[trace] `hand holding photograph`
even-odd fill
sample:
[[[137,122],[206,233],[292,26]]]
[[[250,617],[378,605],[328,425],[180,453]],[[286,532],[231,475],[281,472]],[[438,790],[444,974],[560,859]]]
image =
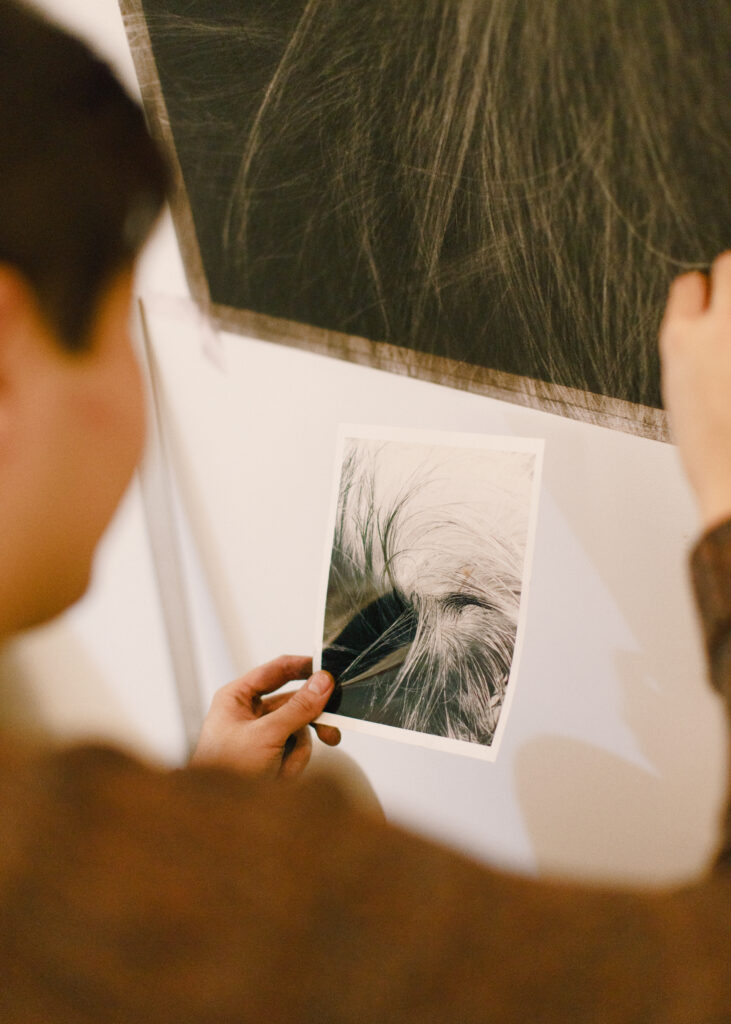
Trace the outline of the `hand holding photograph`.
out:
[[[346,427],[340,433],[314,664],[331,671],[338,685],[322,721],[494,761],[514,688],[523,629],[535,524],[543,444],[542,440]]]

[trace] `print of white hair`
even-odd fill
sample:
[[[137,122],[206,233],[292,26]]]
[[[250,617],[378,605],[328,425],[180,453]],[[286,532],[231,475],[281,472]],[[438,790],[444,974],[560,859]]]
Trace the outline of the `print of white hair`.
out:
[[[482,454],[447,453],[419,445],[408,462],[404,461],[405,448],[386,443],[351,439],[344,457],[329,579],[323,646],[323,666],[334,672],[339,684],[337,699],[340,713],[431,734],[489,744],[494,736],[510,672],[518,618],[527,518],[526,488],[505,485],[498,468],[494,482],[480,481],[483,500],[475,500],[475,485],[463,486],[470,473],[480,474]],[[525,485],[529,484],[533,457],[512,453],[489,453],[494,470],[512,460],[512,473]]]

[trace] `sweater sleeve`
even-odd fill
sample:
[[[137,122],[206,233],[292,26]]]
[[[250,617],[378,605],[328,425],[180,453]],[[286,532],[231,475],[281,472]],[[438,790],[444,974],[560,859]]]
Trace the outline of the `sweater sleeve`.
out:
[[[707,653],[711,682],[725,700],[727,716],[731,723],[731,520],[727,520],[701,537],[691,555],[691,572]],[[718,867],[731,867],[731,806],[727,805],[724,831]]]
[[[697,544],[691,555],[691,571],[709,662],[712,683],[728,703],[731,699],[731,518],[704,535]]]

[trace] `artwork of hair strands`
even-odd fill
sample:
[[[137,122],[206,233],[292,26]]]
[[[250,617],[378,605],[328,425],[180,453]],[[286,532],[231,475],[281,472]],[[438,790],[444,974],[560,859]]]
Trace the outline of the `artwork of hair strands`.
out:
[[[683,271],[705,268],[731,242],[729,186],[731,8],[725,0],[689,4],[676,0],[518,0],[205,0],[183,10],[171,0],[122,0],[148,114],[178,167],[176,218],[192,286],[219,326],[657,438],[668,437],[660,396],[657,333],[670,280]]]

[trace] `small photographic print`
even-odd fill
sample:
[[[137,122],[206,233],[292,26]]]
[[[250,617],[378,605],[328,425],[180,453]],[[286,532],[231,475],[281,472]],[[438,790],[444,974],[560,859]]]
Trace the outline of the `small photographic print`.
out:
[[[342,426],[339,437],[314,662],[332,673],[338,685],[322,719],[344,727],[494,761],[514,691],[525,616],[543,448],[542,440]]]

